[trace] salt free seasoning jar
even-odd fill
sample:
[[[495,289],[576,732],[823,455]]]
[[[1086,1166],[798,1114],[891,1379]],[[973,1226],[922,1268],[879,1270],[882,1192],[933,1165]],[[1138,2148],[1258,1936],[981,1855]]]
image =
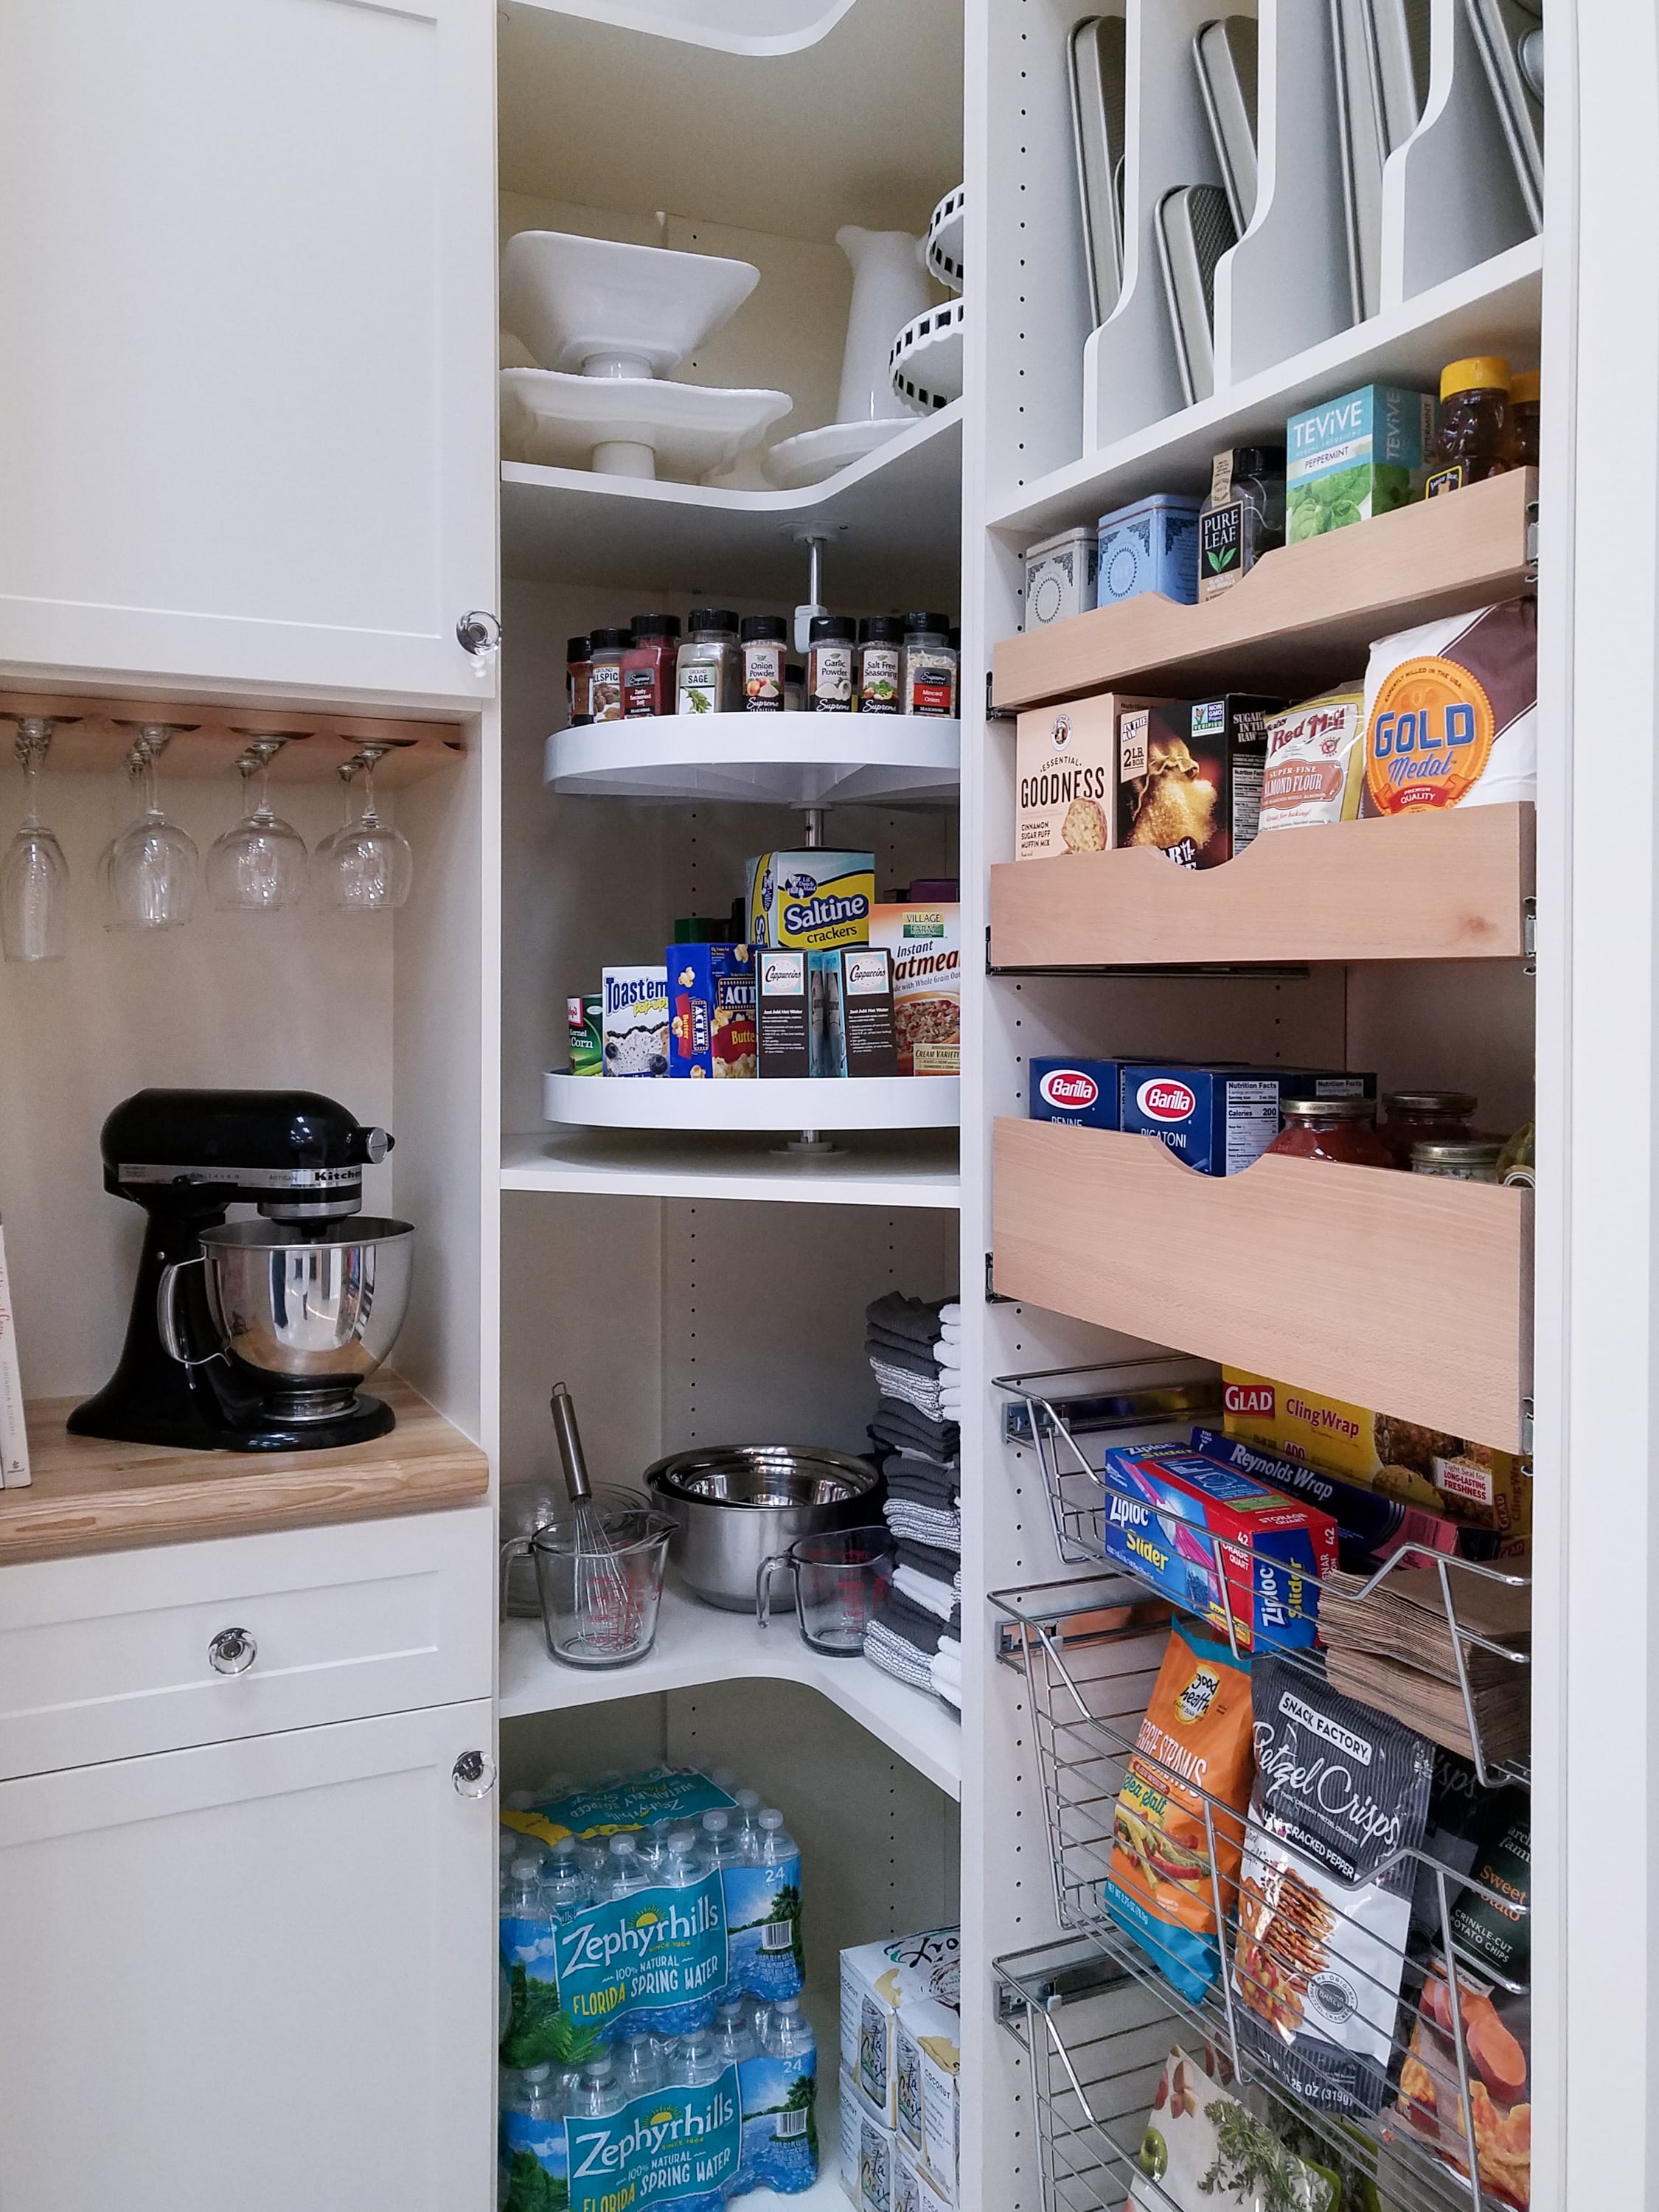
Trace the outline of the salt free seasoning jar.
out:
[[[630,631],[609,627],[592,632],[589,660],[591,720],[597,724],[623,719],[622,661],[625,649],[632,642]]]
[[[1378,1133],[1399,1169],[1410,1169],[1413,1144],[1427,1139],[1469,1139],[1477,1135],[1473,1119],[1478,1104],[1474,1095],[1459,1091],[1424,1090],[1384,1094]]]
[[[787,625],[782,617],[766,616],[744,617],[739,627],[743,671],[744,709],[753,712],[781,712],[785,708]]]
[[[1295,1158],[1328,1160],[1364,1166],[1393,1169],[1395,1164],[1374,1126],[1375,1105],[1363,1097],[1283,1099],[1280,1108],[1284,1126],[1267,1148],[1268,1152]]]
[[[848,713],[854,711],[856,690],[855,624],[850,617],[816,615],[810,623],[806,704],[809,711]]]
[[[571,726],[583,726],[592,722],[590,658],[592,641],[587,635],[568,639],[567,652],[567,691],[569,723]]]
[[[1507,361],[1498,356],[1474,356],[1449,363],[1441,374],[1439,427],[1430,449],[1425,497],[1431,498],[1509,471],[1514,465],[1514,442],[1510,415],[1510,373]]]
[[[630,642],[624,649],[622,660],[623,711],[626,718],[659,717],[674,712],[673,696],[680,630],[679,618],[665,613],[635,616]]]
[[[703,608],[692,610],[687,623],[688,635],[678,649],[677,662],[677,711],[681,714],[738,711],[742,702],[742,657],[738,615],[728,609]]]
[[[904,622],[894,617],[872,617],[860,620],[858,633],[858,712],[897,715],[903,711],[902,692],[903,653],[906,635]]]
[[[1413,1145],[1409,1163],[1412,1173],[1493,1183],[1499,1182],[1498,1164],[1504,1146],[1496,1139],[1428,1139]]]
[[[903,710],[906,714],[951,719],[957,715],[958,652],[951,647],[949,616],[938,612],[915,611],[906,615],[904,624],[903,666]]]

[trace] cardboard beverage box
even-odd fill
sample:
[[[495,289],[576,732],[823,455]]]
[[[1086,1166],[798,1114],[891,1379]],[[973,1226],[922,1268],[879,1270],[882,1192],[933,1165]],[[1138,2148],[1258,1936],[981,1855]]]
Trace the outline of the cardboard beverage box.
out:
[[[875,886],[873,853],[810,848],[765,853],[746,862],[748,937],[754,945],[811,948],[867,944]]]
[[[1375,1073],[1343,1071],[1141,1064],[1125,1066],[1121,1078],[1121,1127],[1126,1133],[1154,1134],[1191,1167],[1211,1175],[1231,1175],[1247,1168],[1265,1152],[1279,1129],[1281,1099],[1297,1097],[1375,1097]]]
[[[647,1078],[667,1074],[668,1022],[667,971],[664,963],[653,964],[605,968],[602,971],[603,1073],[609,1077]]]
[[[744,943],[678,943],[666,948],[670,1004],[668,1073],[671,1077],[725,1079],[754,1077],[757,1072],[754,952]]]
[[[936,2179],[901,2135],[896,2138],[897,2168],[894,2212],[945,2212],[956,2202],[954,2191],[948,2197],[941,2191]]]
[[[1072,1126],[1116,1130],[1121,1127],[1121,1078],[1127,1063],[1041,1056],[1030,1061],[1029,1117]]]
[[[1319,1579],[1338,1566],[1338,1527],[1333,1515],[1308,1502],[1292,1500],[1180,1445],[1149,1449],[1109,1448],[1104,1459],[1103,1553],[1182,1607],[1201,1616],[1224,1638],[1230,1612],[1239,1647],[1310,1648],[1316,1639]],[[1222,1575],[1218,1581],[1211,1535],[1218,1540]]]
[[[1019,860],[1109,849],[1115,842],[1119,722],[1125,713],[1164,702],[1108,693],[1020,713],[1016,734],[1017,801],[1015,857]]]
[[[841,2063],[872,2108],[891,2126],[896,2126],[897,2026],[900,2016],[910,2005],[935,2002],[954,2013],[959,2008],[960,1929],[951,1926],[845,1949],[841,1954],[840,2015]]]
[[[1419,496],[1425,479],[1425,456],[1431,443],[1437,422],[1437,401],[1428,393],[1371,384],[1291,417],[1286,431],[1286,541],[1289,544],[1386,513]]]
[[[1119,724],[1115,842],[1121,847],[1153,847],[1182,866],[1200,869],[1219,866],[1245,849],[1258,832],[1268,718],[1285,706],[1285,700],[1247,695],[1225,695],[1185,703],[1157,704],[1122,714]]]
[[[957,2009],[925,1999],[904,2007],[898,2017],[896,2057],[896,2127],[901,2154],[920,2162],[938,2193],[953,2206],[957,2191],[959,2114],[960,2025]]]
[[[755,958],[757,1071],[760,1079],[804,1078],[811,1074],[807,954],[804,950],[757,948]]]
[[[891,957],[884,947],[866,946],[809,951],[812,1073],[824,1078],[895,1076],[900,1072],[896,1044]]]
[[[882,903],[871,909],[870,943],[890,953],[897,1072],[902,1075],[957,1074],[960,1067],[961,969],[960,904],[949,902]]]
[[[840,2176],[843,2191],[859,2212],[897,2212],[898,2154],[896,2130],[882,2123],[867,2107],[849,2073],[843,2067],[840,2077],[839,2115]]]

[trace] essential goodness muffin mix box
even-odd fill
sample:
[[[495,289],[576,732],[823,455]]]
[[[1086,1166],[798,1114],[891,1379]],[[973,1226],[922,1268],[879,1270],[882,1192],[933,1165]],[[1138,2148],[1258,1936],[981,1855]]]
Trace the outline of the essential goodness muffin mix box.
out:
[[[1018,719],[1016,745],[1017,785],[1016,859],[1107,850],[1114,844],[1119,720],[1123,713],[1158,702],[1108,693],[1022,713]]]

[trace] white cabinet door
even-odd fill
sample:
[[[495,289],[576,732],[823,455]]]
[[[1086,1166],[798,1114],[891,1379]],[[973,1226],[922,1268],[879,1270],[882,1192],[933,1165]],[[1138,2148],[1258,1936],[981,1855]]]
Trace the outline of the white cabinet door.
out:
[[[458,617],[495,606],[494,6],[491,0],[5,0],[0,27],[0,659],[19,670],[129,672],[171,683],[475,701],[494,687],[456,639]]]
[[[459,1795],[451,1772],[459,1754],[492,1750],[490,1704],[483,1700],[0,1784],[0,2203],[14,2212],[494,2212],[495,1797]]]

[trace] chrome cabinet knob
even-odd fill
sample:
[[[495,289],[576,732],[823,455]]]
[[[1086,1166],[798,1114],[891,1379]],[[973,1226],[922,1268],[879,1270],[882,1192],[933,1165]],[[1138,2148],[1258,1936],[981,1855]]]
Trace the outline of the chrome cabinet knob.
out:
[[[462,647],[473,658],[476,673],[482,675],[492,667],[501,644],[501,631],[499,621],[492,613],[474,609],[463,615],[456,623],[456,635]]]
[[[256,1640],[250,1632],[240,1627],[230,1627],[221,1631],[211,1638],[209,1647],[210,1663],[215,1671],[223,1675],[236,1675],[246,1672],[255,1662],[258,1649]]]
[[[486,1753],[475,1749],[463,1753],[455,1761],[452,1772],[453,1784],[457,1794],[465,1798],[480,1799],[489,1795],[495,1786],[497,1773],[495,1763]]]

